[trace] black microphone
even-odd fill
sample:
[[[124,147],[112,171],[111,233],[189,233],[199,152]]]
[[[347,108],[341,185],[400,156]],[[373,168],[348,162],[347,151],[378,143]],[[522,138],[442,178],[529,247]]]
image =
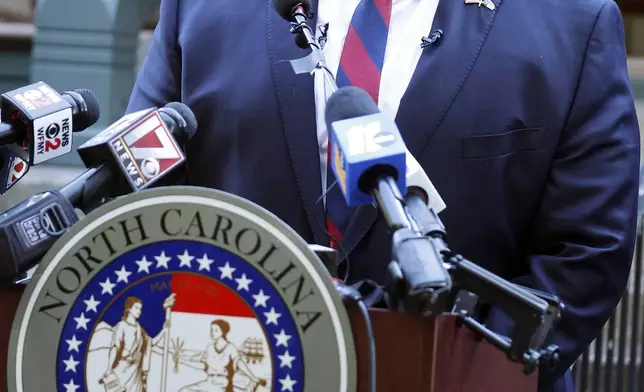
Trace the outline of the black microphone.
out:
[[[381,114],[377,106],[368,93],[357,87],[350,86],[338,89],[326,102],[325,119],[330,136],[329,148],[332,148],[332,162],[335,176],[348,204],[354,206],[371,203],[374,198],[393,232],[404,227],[411,227],[400,194],[398,178],[404,178],[405,169],[405,157],[402,151],[402,159],[392,159],[392,155],[401,156],[402,138],[393,121]]]
[[[443,36],[443,30],[439,29],[435,31],[432,34],[427,37],[422,37],[420,46],[423,50],[424,49],[431,46],[436,46],[436,47],[440,46]]]
[[[406,153],[405,168],[401,169],[390,156],[398,150],[392,147],[396,139],[401,137],[393,122],[378,113],[377,106],[365,91],[354,87],[343,87],[327,100],[326,125],[332,131],[333,157],[332,166],[347,201],[362,202],[360,192],[372,194],[393,235],[393,261],[388,267],[391,279],[388,288],[390,308],[420,314],[435,314],[447,311],[453,299],[452,287],[476,293],[485,302],[499,307],[516,322],[509,339],[493,333],[468,314],[459,314],[461,322],[491,343],[505,351],[511,360],[525,363],[527,375],[539,363],[555,363],[559,354],[556,346],[540,347],[560,314],[560,304],[557,298],[545,298],[511,283],[453,252],[447,247],[445,230],[434,209],[444,208],[443,202],[421,167],[412,163]],[[399,177],[406,168],[406,195],[404,199],[394,178]]]
[[[314,33],[307,23],[307,20],[313,18],[310,0],[273,0],[273,5],[277,13],[284,19],[290,22],[291,26],[290,32],[295,34],[295,42],[297,46],[303,49],[311,48],[311,53],[302,58],[289,61],[296,74],[305,73],[310,73],[314,75],[318,72],[322,72],[324,78],[331,93],[337,91],[337,84],[334,77],[326,63],[325,57],[322,48],[326,40],[326,36],[328,28],[328,24],[320,28],[321,35],[319,43],[314,37]]]
[[[0,284],[8,284],[24,276],[32,268],[36,265],[59,237],[78,221],[78,217],[72,205],[63,194],[57,191],[51,190],[34,195],[0,215]]]
[[[65,92],[61,95],[42,81],[34,84],[11,91],[0,96],[0,112],[2,116],[0,126],[0,146],[7,146],[27,164],[34,165],[56,158],[71,152],[72,148],[72,133],[84,130],[97,122],[100,116],[100,108],[97,98],[90,90],[80,89]]]
[[[303,49],[311,48],[312,50],[321,54],[320,47],[314,38],[314,34],[310,27],[305,22],[312,17],[311,4],[310,0],[273,0],[273,6],[277,13],[284,19],[292,23],[291,31],[295,36],[295,42],[297,46]]]
[[[163,148],[174,148],[176,138],[184,142],[194,136],[197,128],[197,122],[191,110],[184,104],[173,102],[160,109],[151,109],[127,115],[102,133],[96,136],[97,140],[91,139],[84,148],[85,154],[102,154],[103,158],[93,157],[98,164],[94,165],[59,191],[46,191],[31,197],[0,215],[0,284],[14,282],[35,266],[58,238],[79,220],[75,208],[88,212],[110,198],[146,188],[158,184],[158,180],[168,175],[176,165],[165,162],[170,154],[164,154]],[[133,152],[134,156],[139,157],[138,161],[126,165],[141,170],[142,161],[156,159],[162,168],[154,179],[136,188],[122,178],[131,174],[124,167],[123,157]],[[130,141],[127,148],[111,150],[111,146]],[[145,158],[140,157],[145,144],[154,144],[153,151],[144,151]],[[122,151],[117,155],[110,155],[109,151],[115,152]],[[136,143],[143,139],[143,146]],[[159,145],[163,146],[161,150],[155,150]],[[184,155],[179,149],[182,162]],[[86,157],[86,162],[91,159]]]
[[[277,13],[285,20],[293,22],[297,22],[300,14],[304,14],[302,16],[306,18],[311,15],[311,0],[272,0],[273,6]]]
[[[196,132],[198,125],[193,113],[184,103],[172,102],[159,109],[152,108],[126,115],[105,130],[88,141],[77,149],[82,160],[88,169],[61,190],[62,194],[69,199],[71,204],[87,213],[107,200],[159,184],[159,180],[169,175],[186,161],[182,147]]]

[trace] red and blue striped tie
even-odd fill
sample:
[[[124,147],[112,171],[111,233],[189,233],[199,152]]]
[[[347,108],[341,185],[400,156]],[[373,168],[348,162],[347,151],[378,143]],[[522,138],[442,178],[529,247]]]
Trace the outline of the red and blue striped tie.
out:
[[[391,12],[392,0],[361,0],[354,13],[345,41],[336,78],[338,88],[351,85],[361,88],[370,94],[373,100],[377,103],[378,99],[381,72],[384,61]],[[330,246],[336,248],[342,240],[343,235],[356,208],[347,206],[337,183],[326,195],[326,223]],[[327,177],[328,186],[334,183],[335,179],[330,163],[330,154],[331,148],[329,148]]]

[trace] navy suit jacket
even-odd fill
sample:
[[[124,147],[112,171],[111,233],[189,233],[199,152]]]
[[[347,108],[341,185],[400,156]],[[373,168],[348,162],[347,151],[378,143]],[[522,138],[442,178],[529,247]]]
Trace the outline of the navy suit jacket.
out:
[[[449,207],[441,215],[448,231],[450,248],[502,277],[560,296],[567,308],[552,341],[563,349],[561,364],[554,372],[540,371],[540,390],[552,390],[552,381],[559,378],[554,391],[572,391],[570,379],[560,379],[608,320],[626,287],[635,238],[639,157],[639,131],[626,65],[623,23],[619,9],[612,0],[560,1],[493,0],[497,10],[465,4],[463,0],[441,0],[432,29],[445,32],[439,47],[426,47],[395,118],[409,149],[422,165]],[[295,46],[288,24],[274,12],[271,0],[224,1],[204,0],[162,0],[159,21],[148,56],[139,75],[128,108],[128,112],[180,100],[192,108],[199,121],[199,132],[187,147],[189,184],[229,191],[269,209],[310,243],[327,244],[322,204],[316,202],[322,192],[316,135],[313,78],[309,74],[295,75],[287,61],[308,54]],[[343,246],[349,253],[351,280],[369,278],[383,283],[390,254],[390,237],[373,206],[359,207],[344,237]],[[501,314],[489,321],[497,330],[508,327]]]

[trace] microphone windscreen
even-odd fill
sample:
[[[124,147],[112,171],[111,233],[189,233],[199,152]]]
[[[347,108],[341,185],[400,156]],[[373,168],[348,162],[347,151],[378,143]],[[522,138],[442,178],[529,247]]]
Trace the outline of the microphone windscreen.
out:
[[[353,86],[341,87],[327,100],[325,112],[325,120],[327,125],[327,129],[331,129],[331,124],[338,121],[379,113],[379,108],[368,93],[363,89]]]
[[[277,13],[285,20],[292,21],[294,8],[300,4],[303,8],[305,13],[309,13],[311,8],[311,0],[273,0],[273,6]]]
[[[68,100],[72,99],[78,109],[77,115],[74,117],[73,128],[73,132],[76,132],[84,130],[95,124],[100,119],[100,104],[95,94],[91,91],[87,89],[75,89],[63,93],[62,96]]]
[[[309,49],[310,47],[309,43],[306,36],[300,33],[295,35],[295,42],[298,47],[302,49]]]
[[[347,86],[339,89],[330,96],[326,103],[325,120],[329,135],[329,143],[331,150],[331,165],[347,205],[354,206],[373,203],[373,197],[371,193],[380,177],[393,177],[399,190],[404,194],[406,193],[406,177],[398,173],[405,173],[405,146],[401,135],[393,119],[389,116],[380,112],[378,106],[367,92],[355,86]]]
[[[178,102],[170,102],[163,107],[169,108],[174,110],[182,117],[186,124],[184,129],[185,135],[189,141],[196,133],[198,127],[198,123],[196,118],[192,110],[186,105],[182,103]]]

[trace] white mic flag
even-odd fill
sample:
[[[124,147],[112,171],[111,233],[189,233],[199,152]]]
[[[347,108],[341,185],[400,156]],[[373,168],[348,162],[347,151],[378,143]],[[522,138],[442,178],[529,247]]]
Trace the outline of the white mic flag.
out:
[[[406,173],[407,191],[417,190],[415,191],[421,190],[425,195],[425,199],[427,206],[433,209],[438,214],[446,208],[446,205],[440,195],[423,169],[411,153],[407,149],[406,160],[406,164],[407,168]]]

